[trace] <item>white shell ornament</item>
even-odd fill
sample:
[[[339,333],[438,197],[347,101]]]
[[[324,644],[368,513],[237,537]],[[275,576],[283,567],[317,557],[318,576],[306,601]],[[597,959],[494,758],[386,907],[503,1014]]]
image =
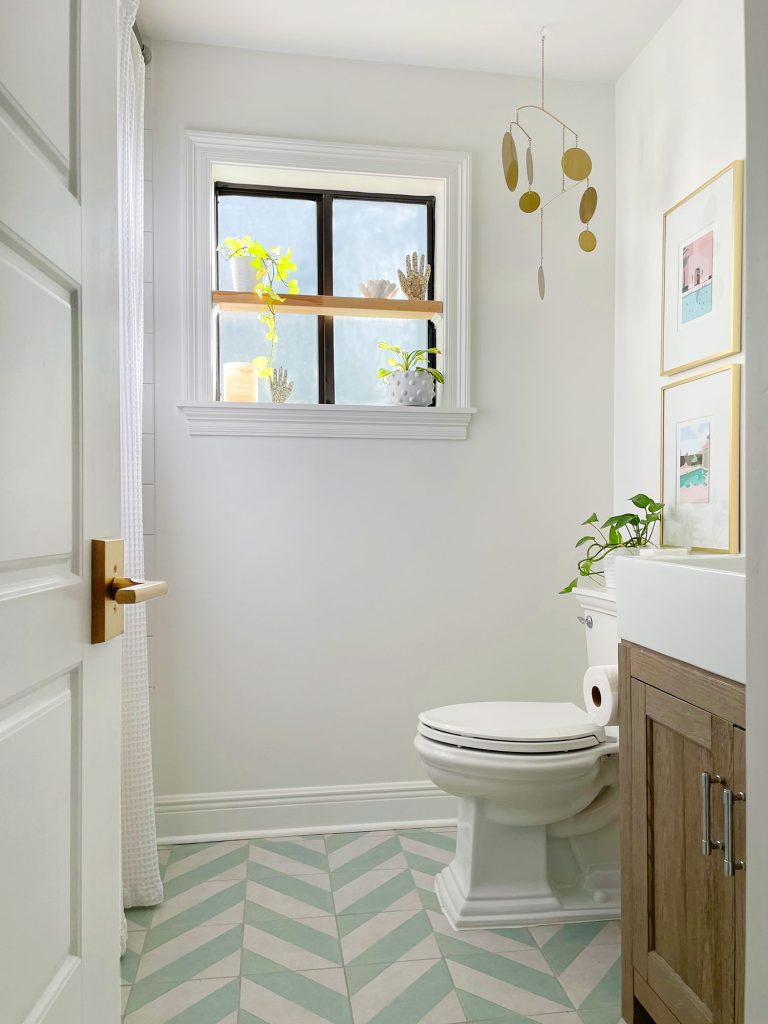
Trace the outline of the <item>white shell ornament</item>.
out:
[[[360,282],[359,287],[361,294],[365,297],[374,299],[378,298],[385,299],[392,298],[398,290],[398,284],[385,279],[373,279],[361,284]]]

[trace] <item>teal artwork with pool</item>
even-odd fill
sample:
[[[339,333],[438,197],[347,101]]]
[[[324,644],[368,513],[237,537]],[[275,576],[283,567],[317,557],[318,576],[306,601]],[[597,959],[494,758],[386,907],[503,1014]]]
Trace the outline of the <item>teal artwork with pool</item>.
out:
[[[678,423],[677,430],[678,467],[678,504],[704,504],[710,501],[711,421],[709,417]]]

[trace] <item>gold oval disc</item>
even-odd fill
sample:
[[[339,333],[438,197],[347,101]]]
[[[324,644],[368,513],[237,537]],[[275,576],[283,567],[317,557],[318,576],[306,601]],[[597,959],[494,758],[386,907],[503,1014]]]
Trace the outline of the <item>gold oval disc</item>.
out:
[[[562,168],[566,176],[572,180],[579,181],[586,179],[592,171],[592,162],[588,153],[584,150],[577,147],[572,147],[563,154],[561,162]]]
[[[519,207],[523,213],[530,213],[534,212],[538,209],[541,200],[538,193],[530,189],[522,194],[519,201]]]
[[[529,187],[532,185],[534,172],[533,158],[530,143],[526,151],[526,168]]]
[[[540,297],[543,300],[545,296],[545,290],[546,286],[544,269],[541,264],[538,270],[538,289]]]
[[[513,136],[510,132],[506,132],[503,137],[502,148],[502,159],[504,175],[507,186],[509,190],[514,192],[517,186],[519,173],[519,167],[516,148]]]
[[[597,193],[595,188],[590,186],[585,191],[582,196],[580,203],[579,212],[580,219],[584,224],[588,224],[591,220],[595,213],[597,205]]]
[[[581,249],[586,252],[592,252],[596,247],[597,242],[595,234],[589,230],[584,230],[579,234],[578,241]]]

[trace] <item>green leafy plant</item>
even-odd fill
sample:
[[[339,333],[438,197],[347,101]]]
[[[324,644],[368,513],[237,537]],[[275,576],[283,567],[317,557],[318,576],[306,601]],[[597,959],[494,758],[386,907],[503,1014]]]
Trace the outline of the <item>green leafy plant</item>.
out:
[[[391,368],[380,368],[378,372],[378,378],[383,379],[396,372],[404,372],[415,370],[428,373],[439,383],[444,383],[444,375],[437,369],[428,365],[428,355],[433,354],[440,354],[441,350],[437,348],[431,348],[420,350],[406,351],[399,346],[395,346],[383,341],[378,344],[379,349],[391,352],[398,358],[388,357],[387,362]]]
[[[589,577],[600,578],[605,575],[600,563],[609,555],[621,549],[632,550],[653,545],[652,538],[657,524],[661,521],[663,504],[654,500],[647,495],[640,493],[629,499],[638,511],[613,515],[600,525],[598,516],[595,512],[581,524],[593,527],[595,532],[581,537],[576,544],[576,548],[585,548],[584,555],[577,563],[578,575],[559,592],[568,595],[577,585],[580,578]]]
[[[227,237],[219,248],[226,260],[251,256],[250,265],[256,269],[256,284],[254,288],[255,294],[264,300],[264,308],[259,315],[259,320],[266,326],[266,338],[270,345],[270,357],[256,356],[253,361],[259,377],[272,378],[273,347],[277,344],[278,336],[276,326],[275,305],[284,302],[284,295],[277,292],[275,287],[278,281],[285,285],[288,294],[299,294],[298,280],[287,277],[298,269],[289,247],[283,255],[280,246],[268,249],[247,235],[240,238]]]

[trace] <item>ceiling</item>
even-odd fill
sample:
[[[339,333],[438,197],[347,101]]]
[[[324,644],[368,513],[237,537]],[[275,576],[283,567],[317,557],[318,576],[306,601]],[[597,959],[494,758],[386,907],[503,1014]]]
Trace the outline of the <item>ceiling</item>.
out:
[[[581,0],[578,4],[573,0],[388,0],[374,5],[370,0],[293,0],[283,5],[244,0],[141,0],[139,24],[146,37],[297,54],[536,76],[540,69],[539,36],[542,26],[547,26],[547,76],[567,79],[602,82],[614,82],[679,4],[681,0]]]

